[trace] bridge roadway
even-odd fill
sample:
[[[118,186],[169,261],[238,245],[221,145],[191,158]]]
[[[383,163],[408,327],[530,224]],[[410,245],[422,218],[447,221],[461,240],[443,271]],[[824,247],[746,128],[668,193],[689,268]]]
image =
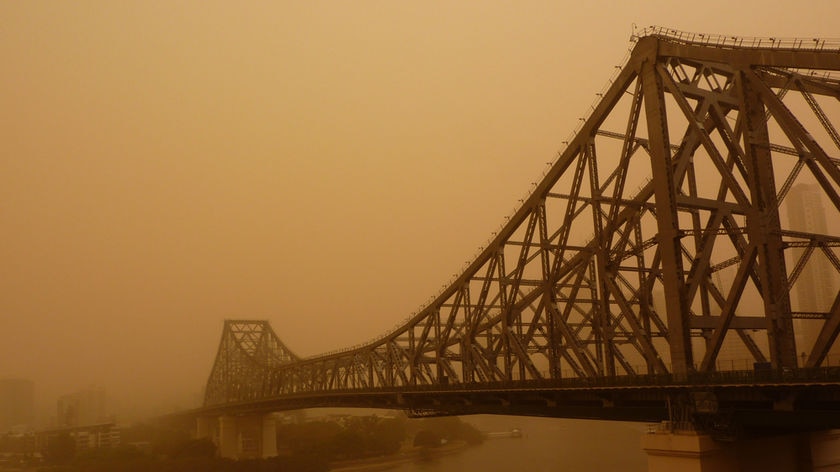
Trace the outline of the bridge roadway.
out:
[[[345,389],[294,393],[272,397],[207,406],[184,413],[189,416],[256,415],[289,410],[328,407],[388,409],[404,410],[409,417],[485,414],[513,415],[646,422],[679,421],[680,416],[691,414],[706,429],[721,437],[737,434],[742,437],[771,434],[775,432],[816,431],[840,428],[840,367],[777,371],[727,371],[708,374],[692,374],[681,382],[670,375],[650,375],[484,383],[468,384],[407,386],[395,388]]]

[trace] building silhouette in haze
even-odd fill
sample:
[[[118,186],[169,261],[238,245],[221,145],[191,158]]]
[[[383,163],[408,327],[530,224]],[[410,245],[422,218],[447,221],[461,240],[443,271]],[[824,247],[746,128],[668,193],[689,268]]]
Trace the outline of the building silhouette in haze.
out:
[[[57,421],[59,427],[74,427],[91,425],[107,421],[105,406],[105,389],[100,387],[91,387],[73,393],[61,396],[58,400],[57,409]]]
[[[794,285],[795,300],[794,311],[806,313],[823,313],[829,311],[837,292],[836,281],[836,271],[821,249],[815,248]],[[822,202],[822,190],[818,184],[797,184],[791,188],[785,200],[790,228],[794,231],[800,231],[821,234],[828,234],[825,209]],[[798,318],[795,323],[797,333],[796,340],[798,351],[807,352],[814,343],[822,325],[821,320],[816,321]],[[791,251],[792,257],[789,273],[805,252],[805,248],[795,248]],[[840,349],[834,346],[829,353],[828,363],[835,366],[840,360]]]
[[[0,379],[0,432],[7,431],[15,428],[32,429],[34,422],[34,385],[32,381],[24,379],[14,378],[8,378],[6,379]]]

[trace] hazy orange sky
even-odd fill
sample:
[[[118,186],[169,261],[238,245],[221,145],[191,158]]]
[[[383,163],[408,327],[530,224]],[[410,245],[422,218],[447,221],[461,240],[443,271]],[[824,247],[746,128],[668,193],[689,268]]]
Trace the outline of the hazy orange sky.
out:
[[[225,318],[268,318],[285,343],[302,356],[359,343],[391,329],[437,291],[490,236],[555,155],[630,47],[631,24],[658,24],[689,31],[755,36],[840,37],[840,4],[835,0],[809,1],[794,8],[788,1],[618,2],[365,1],[277,2],[183,1],[0,2],[0,371],[2,376],[25,376],[35,381],[41,411],[53,408],[56,396],[93,384],[106,387],[118,408],[194,406],[207,378]]]

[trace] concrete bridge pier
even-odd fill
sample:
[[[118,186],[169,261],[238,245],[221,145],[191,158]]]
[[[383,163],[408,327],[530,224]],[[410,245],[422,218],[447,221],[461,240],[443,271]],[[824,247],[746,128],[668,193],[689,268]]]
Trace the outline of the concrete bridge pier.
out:
[[[642,447],[648,455],[648,472],[680,471],[685,472],[761,472],[770,470],[804,472],[826,472],[840,469],[840,429],[815,433],[807,433],[767,438],[726,442],[715,441],[711,436],[693,431],[675,431],[659,430],[642,436]]]
[[[273,457],[277,455],[276,434],[276,423],[273,414],[255,414],[257,415],[239,416],[199,417],[196,421],[196,438],[210,438],[217,447],[218,455],[223,458],[240,459],[248,459]]]
[[[195,439],[201,439],[208,438],[212,439],[215,433],[214,426],[214,421],[219,421],[214,417],[200,416],[196,418],[196,422]]]

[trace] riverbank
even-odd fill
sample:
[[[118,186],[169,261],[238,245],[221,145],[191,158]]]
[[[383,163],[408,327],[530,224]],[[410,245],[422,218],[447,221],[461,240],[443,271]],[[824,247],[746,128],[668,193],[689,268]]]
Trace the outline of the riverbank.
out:
[[[424,461],[459,452],[469,447],[467,441],[461,441],[455,440],[435,448],[421,447],[413,447],[392,455],[366,459],[339,461],[331,463],[330,472],[372,472],[390,469],[406,463]]]

